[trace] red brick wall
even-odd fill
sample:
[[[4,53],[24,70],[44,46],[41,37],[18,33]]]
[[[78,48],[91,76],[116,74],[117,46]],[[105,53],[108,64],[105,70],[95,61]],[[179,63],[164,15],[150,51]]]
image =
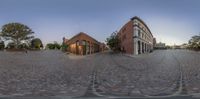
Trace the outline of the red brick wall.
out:
[[[66,42],[68,44],[76,42],[78,40],[85,40],[90,42],[93,43],[100,45],[98,41],[95,40],[91,37],[84,33],[79,33],[79,34],[72,38]]]
[[[82,55],[81,51],[82,53],[82,50],[84,53],[85,51],[84,52],[83,49],[83,47],[81,46],[77,47],[77,46],[74,48],[70,47],[71,44],[75,44],[78,39],[80,45],[82,45],[82,42],[83,40],[90,43],[89,44],[90,49],[89,47],[90,53],[99,52],[100,50],[100,43],[98,41],[86,34],[81,32],[82,33],[80,33],[76,35],[66,42],[67,45],[69,45],[69,47],[67,51],[77,54],[81,54]]]
[[[124,47],[125,52],[128,54],[133,54],[134,50],[133,45],[134,44],[133,39],[133,23],[134,22],[130,21],[126,23],[121,29],[118,34],[119,38],[121,42],[120,47],[121,45],[121,49],[122,51]]]

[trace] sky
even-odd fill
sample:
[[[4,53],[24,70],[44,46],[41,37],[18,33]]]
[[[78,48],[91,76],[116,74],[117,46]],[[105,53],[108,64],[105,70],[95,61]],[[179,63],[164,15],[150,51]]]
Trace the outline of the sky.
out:
[[[163,42],[169,45],[178,45],[183,43],[187,43],[190,38],[194,35],[200,35],[200,0],[0,0],[0,28],[5,24],[12,22],[19,22],[24,24],[28,26],[35,32],[34,36],[41,39],[44,44],[49,43],[56,41],[61,43],[63,37],[68,38],[68,39],[80,32],[84,32],[101,42],[105,42],[106,38],[109,37],[112,32],[120,30],[121,27],[133,17],[136,16],[140,17],[147,25],[158,42]]]

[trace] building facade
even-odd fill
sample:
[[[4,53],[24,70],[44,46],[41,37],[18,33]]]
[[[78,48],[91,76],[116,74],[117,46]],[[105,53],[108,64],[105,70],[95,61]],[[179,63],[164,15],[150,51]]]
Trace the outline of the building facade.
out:
[[[81,32],[79,33],[70,39],[68,40],[64,38],[63,37],[63,42],[68,46],[66,50],[67,51],[71,53],[73,53],[79,55],[86,55],[94,53],[99,52],[102,50],[101,45],[102,43],[99,42],[85,33]]]
[[[156,38],[153,38],[153,46],[155,49],[156,43],[157,43]]]
[[[118,36],[120,40],[120,43],[121,51],[125,52],[123,53],[138,55],[138,54],[147,53],[153,51],[153,36],[149,28],[148,27],[139,17],[135,16],[136,17],[131,18],[131,20],[124,25],[120,30],[118,33]]]
[[[158,44],[157,42],[154,48],[155,49],[167,49],[165,43],[159,42]]]

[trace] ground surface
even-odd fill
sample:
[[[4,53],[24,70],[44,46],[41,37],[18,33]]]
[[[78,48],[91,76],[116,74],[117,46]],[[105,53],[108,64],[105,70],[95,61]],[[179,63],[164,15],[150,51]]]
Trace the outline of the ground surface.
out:
[[[28,52],[28,54],[21,52],[0,52],[0,96],[32,96],[63,96],[100,97],[108,97],[112,98],[119,97],[151,97],[170,96],[189,95],[196,94],[200,93],[200,53],[186,50],[158,50],[149,54],[145,54],[137,56],[131,56],[119,54],[113,54],[108,52],[95,54],[87,56],[81,56],[67,55],[59,51],[38,51]]]

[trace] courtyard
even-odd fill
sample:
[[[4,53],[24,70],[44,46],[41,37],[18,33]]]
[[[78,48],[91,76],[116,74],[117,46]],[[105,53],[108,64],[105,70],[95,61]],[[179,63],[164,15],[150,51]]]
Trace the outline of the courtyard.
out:
[[[0,52],[0,96],[6,96],[4,97],[15,96],[25,96],[29,97],[36,96],[61,96],[84,97],[102,97],[100,96],[107,97],[117,96],[120,97],[150,97],[167,96],[190,95],[200,93],[200,66],[199,61],[200,57],[200,53],[192,51],[186,50],[157,50],[152,53],[140,55],[132,56],[121,54],[114,54],[110,52],[104,52],[90,55],[82,56],[68,55],[60,51],[54,51],[47,50],[45,51],[29,51],[28,53],[18,52]]]

